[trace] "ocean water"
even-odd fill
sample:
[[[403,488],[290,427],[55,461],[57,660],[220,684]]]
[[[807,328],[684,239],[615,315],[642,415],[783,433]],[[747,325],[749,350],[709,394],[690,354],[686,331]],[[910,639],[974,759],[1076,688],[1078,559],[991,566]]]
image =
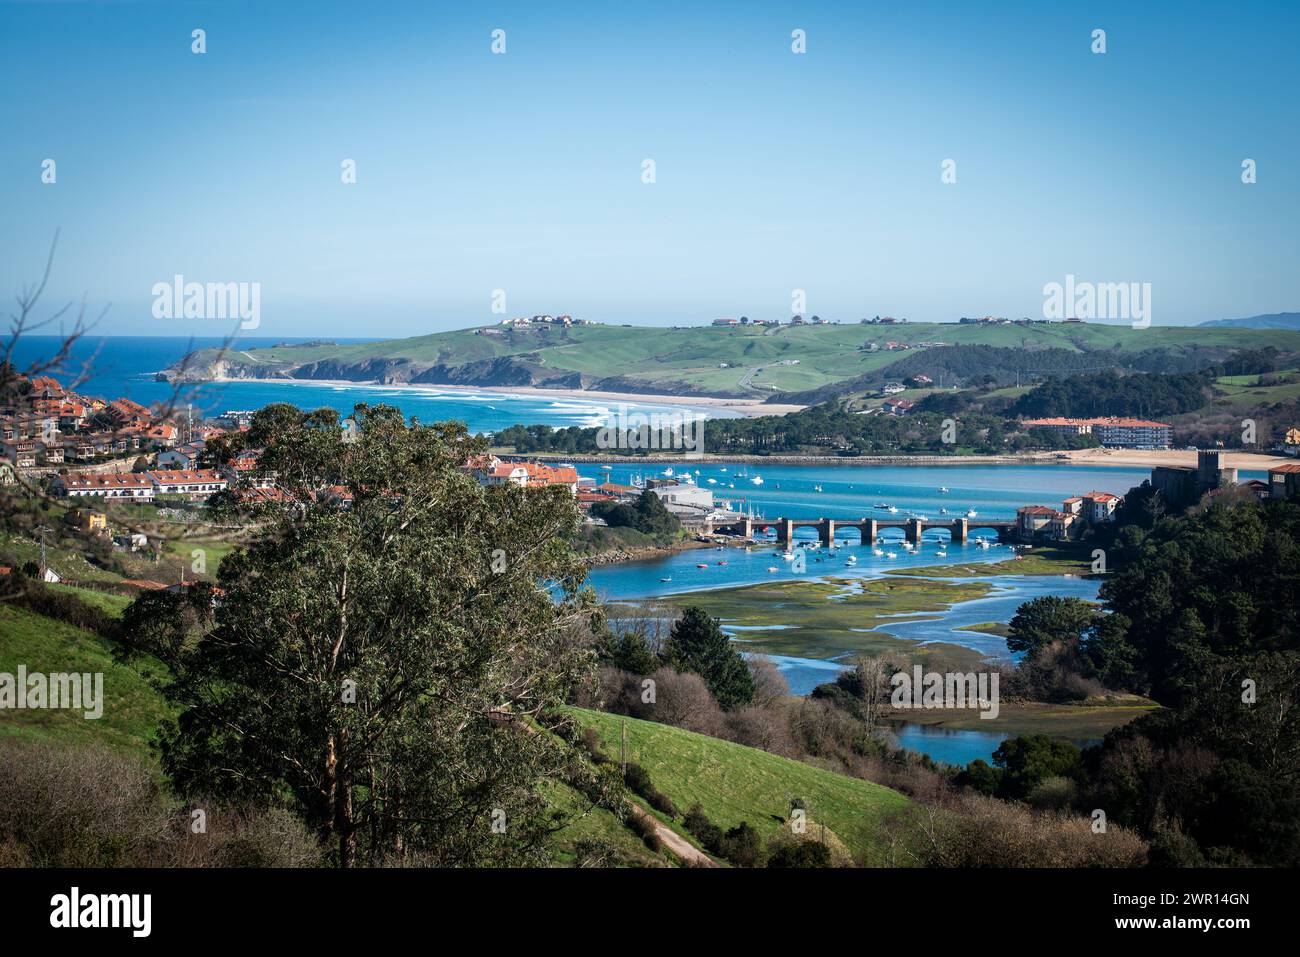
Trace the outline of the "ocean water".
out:
[[[492,432],[517,424],[547,424],[555,427],[603,425],[619,400],[595,398],[554,397],[429,387],[395,387],[376,385],[337,385],[307,382],[228,382],[186,386],[181,394],[180,404],[192,403],[197,414],[215,415],[227,410],[250,410],[281,401],[307,409],[327,407],[349,414],[357,402],[392,405],[423,422],[454,420],[464,421],[471,432]],[[174,386],[153,380],[155,375],[194,349],[221,346],[220,338],[128,337],[87,337],[75,343],[70,362],[52,374],[66,384],[85,375],[77,390],[83,394],[111,399],[125,397],[146,405],[172,399]],[[57,353],[61,340],[53,336],[30,336],[18,342],[14,363],[22,370]],[[249,349],[309,339],[251,338],[239,340],[235,348]],[[629,411],[653,412],[684,408],[628,402]],[[713,408],[694,409],[714,417],[736,415],[732,411]],[[333,339],[341,343],[375,341],[371,339]]]

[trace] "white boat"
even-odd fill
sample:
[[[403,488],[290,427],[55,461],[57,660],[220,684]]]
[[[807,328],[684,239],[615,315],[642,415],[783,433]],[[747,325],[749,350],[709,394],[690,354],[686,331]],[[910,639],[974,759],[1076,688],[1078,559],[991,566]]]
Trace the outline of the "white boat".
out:
[[[945,508],[941,507],[940,512],[940,514],[944,515],[948,515],[948,510]]]
[[[983,549],[988,549],[990,546],[989,542],[985,539],[977,539],[977,546]]]
[[[603,471],[612,471],[613,466],[607,465],[603,465],[599,467]]]
[[[669,577],[665,577],[658,580],[662,583],[664,583],[671,582],[673,578]]]
[[[969,508],[966,514],[966,517],[971,518],[976,517],[978,513],[974,508]]]
[[[884,557],[884,551],[880,549],[873,549],[873,555],[880,557]]]
[[[755,485],[763,485],[763,479],[759,476],[755,476],[750,479],[751,483]]]
[[[771,566],[766,569],[770,573],[774,573],[779,571],[779,568],[775,566]]]
[[[787,549],[781,553],[781,559],[788,561],[793,560],[795,556],[794,552],[790,549]]]
[[[886,553],[886,558],[893,559],[897,558],[897,554],[893,552]]]
[[[851,565],[855,565],[857,562],[856,556],[852,555],[849,555],[846,561],[846,564]]]
[[[708,484],[717,484],[717,480],[713,478],[708,478],[707,481]]]
[[[940,487],[939,491],[941,494],[945,494],[949,492],[949,489],[946,487]]]
[[[887,510],[892,514],[896,514],[898,512],[898,508],[893,506],[889,506]]]
[[[947,552],[944,550],[937,550],[935,554],[938,557],[947,557]]]
[[[670,477],[674,475],[674,471],[672,467],[668,467],[663,470],[660,474],[666,477]]]

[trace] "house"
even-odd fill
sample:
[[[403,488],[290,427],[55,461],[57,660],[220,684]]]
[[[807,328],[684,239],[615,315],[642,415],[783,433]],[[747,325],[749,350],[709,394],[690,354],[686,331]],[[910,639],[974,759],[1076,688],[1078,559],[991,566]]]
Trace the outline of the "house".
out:
[[[159,448],[171,449],[178,443],[179,431],[176,426],[165,424],[159,424],[140,429],[141,445],[152,445]]]
[[[51,487],[55,494],[70,497],[98,497],[136,501],[152,501],[154,497],[154,485],[146,475],[127,473],[100,474],[70,473],[66,475],[56,475],[51,481]]]
[[[270,489],[275,486],[277,475],[273,470],[260,469],[258,453],[246,451],[238,455],[230,462],[222,466],[219,471],[229,484],[249,488]]]
[[[157,463],[160,468],[172,468],[190,470],[198,468],[200,455],[206,450],[206,442],[190,442],[190,443],[160,452],[157,458]]]
[[[110,402],[102,415],[118,429],[131,425],[145,425],[150,421],[151,415],[147,408],[129,399],[121,398]]]
[[[14,467],[19,469],[36,467],[36,443],[29,441],[7,441],[0,443],[0,454],[10,461]]]
[[[1017,528],[1022,538],[1031,539],[1049,533],[1053,519],[1066,514],[1046,506],[1025,506],[1017,509]]]
[[[170,470],[166,471],[151,471],[144,473],[152,484],[155,495],[181,495],[193,498],[198,497],[205,498],[228,487],[228,481],[215,470]]]
[[[897,394],[906,391],[904,385],[897,383],[888,383],[880,388],[880,394],[885,396]]]
[[[1047,526],[1047,533],[1050,538],[1060,541],[1064,541],[1075,537],[1080,525],[1076,515],[1066,512],[1056,511],[1051,517]]]
[[[474,470],[475,477],[482,485],[516,485],[522,487],[535,487],[553,485],[562,485],[568,487],[571,493],[577,494],[578,476],[575,468],[571,466],[550,466],[532,462],[509,463],[494,459],[490,462],[482,464]]]
[[[1079,515],[1083,512],[1084,500],[1082,496],[1072,496],[1062,501],[1062,510],[1067,513],[1073,515]]]
[[[68,517],[79,527],[91,531],[107,530],[107,515],[103,512],[80,509],[75,509],[68,512]]]
[[[914,403],[908,400],[893,398],[885,400],[883,407],[886,412],[897,415],[904,415],[911,411],[914,407]]]
[[[27,396],[31,399],[62,399],[64,395],[64,389],[57,380],[49,376],[38,376],[31,379],[31,390]]]
[[[1273,467],[1268,470],[1268,482],[1270,499],[1290,498],[1300,492],[1300,463],[1289,463]]]
[[[1107,493],[1092,491],[1083,496],[1083,516],[1091,524],[1099,524],[1112,521],[1116,510],[1121,500],[1119,496]]]

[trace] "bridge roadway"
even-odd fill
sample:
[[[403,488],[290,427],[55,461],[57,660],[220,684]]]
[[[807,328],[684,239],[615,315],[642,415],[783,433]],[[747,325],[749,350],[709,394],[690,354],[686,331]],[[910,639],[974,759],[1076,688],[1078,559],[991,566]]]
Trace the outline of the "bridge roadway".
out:
[[[792,544],[795,529],[806,527],[815,528],[822,543],[829,546],[839,529],[850,528],[858,530],[863,544],[872,545],[876,543],[880,531],[887,528],[902,528],[907,541],[919,544],[923,532],[930,529],[940,529],[948,531],[954,543],[966,543],[971,530],[988,528],[997,532],[999,540],[1007,540],[1014,536],[1017,526],[1015,520],[974,520],[961,517],[953,519],[936,521],[913,518],[895,520],[866,518],[851,520],[825,518],[799,519],[780,518],[762,521],[748,518],[733,522],[713,523],[708,531],[735,535],[751,540],[757,533],[771,527],[776,529],[778,543],[784,545]]]

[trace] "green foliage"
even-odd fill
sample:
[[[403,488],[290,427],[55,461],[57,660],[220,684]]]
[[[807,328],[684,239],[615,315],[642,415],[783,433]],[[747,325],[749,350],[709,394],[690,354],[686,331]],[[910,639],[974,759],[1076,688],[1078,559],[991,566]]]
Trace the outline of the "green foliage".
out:
[[[1072,417],[1125,416],[1149,418],[1193,411],[1206,405],[1209,387],[1215,376],[1213,371],[1174,374],[1145,374],[1119,375],[1109,372],[1049,379],[1018,399],[1010,409],[1011,414],[1030,418],[1060,416]]]
[[[221,562],[221,594],[211,616],[182,641],[168,628],[166,603],[141,604],[128,614],[171,655],[176,680],[169,691],[184,710],[163,745],[163,765],[181,792],[259,803],[284,803],[330,842],[336,864],[381,863],[400,851],[423,864],[470,865],[543,861],[549,820],[539,784],[549,778],[567,778],[577,754],[556,735],[535,732],[563,720],[548,717],[592,671],[590,600],[576,590],[584,571],[568,547],[579,517],[566,491],[479,486],[461,466],[484,446],[457,424],[408,427],[394,408],[357,406],[357,440],[347,441],[332,410],[303,413],[280,406],[259,412],[244,440],[264,446],[262,460],[299,504],[268,517],[256,541]],[[352,494],[350,508],[324,492],[337,485]]]
[[[700,608],[691,606],[684,609],[682,617],[674,624],[664,651],[665,659],[680,670],[694,672],[703,678],[714,697],[724,709],[730,709],[752,702],[755,690],[752,676],[743,657],[720,628],[717,621]]]
[[[673,537],[681,530],[681,521],[665,507],[659,496],[648,490],[642,492],[636,503],[631,505],[617,502],[598,502],[593,504],[591,511],[594,517],[604,520],[610,527],[629,527],[646,534],[662,537]]]
[[[782,841],[772,851],[766,861],[767,868],[826,868],[831,866],[832,860],[830,849],[824,844],[812,840]]]
[[[997,796],[1018,801],[1026,799],[1039,784],[1047,779],[1057,777],[1073,778],[1079,776],[1081,771],[1081,751],[1071,743],[1040,734],[1036,734],[1007,739],[993,753],[994,764],[1004,772],[1000,776]]]
[[[1006,640],[1008,649],[1014,653],[1034,654],[1045,645],[1055,642],[1078,644],[1093,627],[1100,614],[1096,606],[1077,597],[1041,596],[1021,605],[1010,623]]]

